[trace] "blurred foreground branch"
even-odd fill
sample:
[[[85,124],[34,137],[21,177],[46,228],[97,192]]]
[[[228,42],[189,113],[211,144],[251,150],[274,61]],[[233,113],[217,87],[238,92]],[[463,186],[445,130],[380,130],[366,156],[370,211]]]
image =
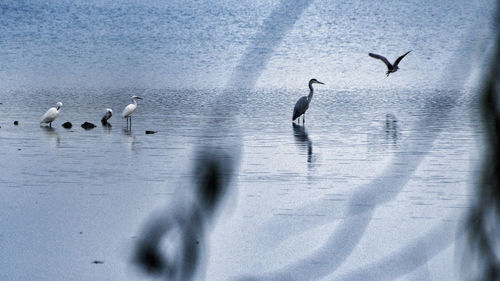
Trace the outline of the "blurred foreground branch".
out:
[[[483,156],[479,187],[477,190],[477,197],[471,209],[468,220],[468,239],[472,263],[469,268],[471,271],[468,279],[473,280],[496,281],[500,280],[500,182],[500,90],[500,36],[498,36],[498,30],[496,30],[496,36],[495,53],[492,61],[491,68],[485,81],[480,103],[482,117],[485,133],[485,151]]]

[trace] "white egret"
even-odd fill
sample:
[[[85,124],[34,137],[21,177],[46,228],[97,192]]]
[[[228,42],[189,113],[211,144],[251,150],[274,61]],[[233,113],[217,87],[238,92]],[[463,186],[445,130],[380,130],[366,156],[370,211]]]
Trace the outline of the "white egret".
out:
[[[304,96],[299,99],[296,103],[294,108],[292,121],[293,121],[302,115],[303,115],[303,124],[305,121],[305,113],[307,110],[312,99],[313,95],[313,89],[312,84],[325,84],[313,78],[309,82],[309,86],[310,92],[308,96]],[[299,118],[299,122],[300,124],[300,120]]]
[[[108,108],[107,107],[105,113],[100,121],[104,124],[106,124],[108,120],[112,117],[112,113],[113,113],[112,109]]]
[[[398,65],[401,60],[409,53],[412,51],[408,51],[408,52],[397,58],[393,65],[383,56],[377,54],[371,53],[368,55],[374,58],[379,59],[385,63],[388,69],[388,70],[386,73],[387,76],[389,76],[389,74],[395,72],[399,69]]]
[[[134,104],[130,104],[125,107],[122,113],[122,117],[124,118],[127,118],[127,127],[132,126],[131,121],[131,116],[135,111],[137,107],[137,100],[143,98],[134,95],[133,97],[132,95],[133,103]],[[130,120],[130,126],[129,123],[129,118]]]
[[[61,103],[63,102],[57,102],[56,107],[53,107],[47,110],[47,112],[42,116],[40,120],[40,124],[44,123],[48,123],[49,125],[49,127],[51,127],[51,123],[55,120],[62,109],[63,104]]]

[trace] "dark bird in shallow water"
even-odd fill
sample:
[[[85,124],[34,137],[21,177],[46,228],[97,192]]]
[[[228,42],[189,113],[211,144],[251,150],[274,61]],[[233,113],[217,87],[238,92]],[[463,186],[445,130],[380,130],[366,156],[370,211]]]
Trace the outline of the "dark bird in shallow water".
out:
[[[307,110],[312,99],[313,95],[313,89],[312,84],[325,84],[313,78],[309,82],[309,86],[310,92],[308,96],[304,96],[299,99],[296,103],[294,108],[292,121],[293,121],[302,115],[303,115],[303,124],[305,121],[305,113]]]
[[[399,69],[398,65],[401,60],[409,53],[412,51],[408,51],[408,52],[402,55],[395,60],[394,64],[392,64],[383,56],[377,54],[371,53],[368,55],[374,58],[379,59],[385,63],[388,69],[388,70],[386,73],[387,76],[389,76],[389,74],[395,72]]]
[[[101,120],[101,121],[103,124],[108,123],[107,121],[111,118],[113,113],[112,109],[108,108],[106,108],[105,114],[103,116]]]

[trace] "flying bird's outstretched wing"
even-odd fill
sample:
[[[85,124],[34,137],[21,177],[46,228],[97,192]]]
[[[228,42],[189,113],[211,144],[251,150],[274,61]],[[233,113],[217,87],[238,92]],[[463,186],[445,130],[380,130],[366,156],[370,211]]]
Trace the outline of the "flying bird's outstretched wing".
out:
[[[402,59],[409,53],[412,51],[408,51],[408,52],[397,58],[395,62],[394,61],[394,66],[397,66]]]
[[[374,58],[382,60],[386,65],[387,66],[389,70],[393,67],[391,63],[383,56],[377,54],[371,53],[369,53],[369,57],[370,56]]]

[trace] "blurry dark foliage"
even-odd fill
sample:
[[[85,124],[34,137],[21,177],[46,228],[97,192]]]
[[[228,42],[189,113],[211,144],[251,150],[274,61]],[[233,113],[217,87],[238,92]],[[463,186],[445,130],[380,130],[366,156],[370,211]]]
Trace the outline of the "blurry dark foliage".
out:
[[[491,68],[485,81],[481,96],[480,104],[483,124],[485,133],[484,139],[486,143],[482,159],[481,175],[480,176],[476,199],[471,208],[468,219],[468,244],[470,251],[472,262],[470,265],[471,272],[467,279],[473,280],[496,281],[500,280],[500,246],[498,243],[500,239],[500,228],[499,224],[500,220],[500,49],[500,36],[498,36],[498,24],[500,23],[497,11],[495,52],[491,62]]]

